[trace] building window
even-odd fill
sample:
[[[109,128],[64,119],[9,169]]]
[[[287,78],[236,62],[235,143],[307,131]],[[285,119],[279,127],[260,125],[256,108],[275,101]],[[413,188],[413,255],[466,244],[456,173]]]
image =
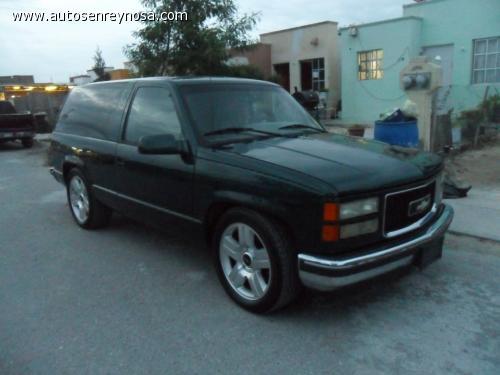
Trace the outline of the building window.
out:
[[[374,50],[358,52],[358,80],[374,80],[383,78],[383,71],[382,67],[383,53],[383,49]]]
[[[317,59],[313,59],[312,62],[312,87],[314,91],[320,91],[324,89],[325,87],[325,69],[324,60],[323,58],[319,58]]]
[[[472,76],[472,83],[478,84],[483,83],[496,83],[500,82],[500,37],[479,39],[474,41]]]

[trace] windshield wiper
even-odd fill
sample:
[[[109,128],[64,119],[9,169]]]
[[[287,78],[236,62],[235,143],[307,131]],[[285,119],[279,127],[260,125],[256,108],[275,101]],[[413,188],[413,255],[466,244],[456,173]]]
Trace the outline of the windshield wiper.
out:
[[[256,129],[249,127],[227,127],[229,128],[224,128],[204,133],[203,135],[206,136],[217,135],[231,133],[249,132],[253,132],[267,135],[278,136],[283,136],[282,134],[278,133],[272,132]]]
[[[286,125],[279,128],[279,130],[288,129],[308,129],[315,130],[315,131],[323,133],[327,131],[323,129],[311,126],[302,124],[292,124],[290,125]]]

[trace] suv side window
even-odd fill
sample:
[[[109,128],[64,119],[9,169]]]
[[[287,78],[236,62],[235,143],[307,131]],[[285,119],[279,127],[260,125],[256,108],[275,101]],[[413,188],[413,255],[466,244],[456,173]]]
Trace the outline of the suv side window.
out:
[[[170,93],[168,89],[160,87],[140,87],[135,94],[129,113],[125,133],[125,142],[133,144],[137,144],[140,138],[148,135],[171,134],[177,139],[182,138],[181,124],[177,115],[174,103]]]
[[[57,131],[77,135],[112,141],[116,141],[119,137],[121,120],[126,100],[131,88],[131,84],[124,82],[96,84],[74,88],[67,99],[61,112],[57,126]]]

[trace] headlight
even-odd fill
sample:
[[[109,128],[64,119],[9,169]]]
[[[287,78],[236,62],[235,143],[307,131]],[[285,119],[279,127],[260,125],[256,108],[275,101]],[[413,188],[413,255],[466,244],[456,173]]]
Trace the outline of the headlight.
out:
[[[365,221],[357,223],[342,225],[340,228],[340,239],[344,239],[371,233],[376,232],[378,228],[378,219],[373,219],[371,220]]]
[[[369,198],[367,199],[359,200],[347,203],[342,203],[340,206],[340,216],[339,214],[341,220],[362,216],[378,212],[378,198]]]
[[[354,223],[343,224],[338,221],[366,216],[378,212],[379,199],[374,197],[340,204],[336,203],[325,203],[323,209],[323,215],[322,238],[323,242],[331,242],[351,237],[372,233],[378,231],[378,218],[370,219]]]
[[[441,204],[443,196],[444,180],[444,172],[442,172],[437,176],[435,184],[435,196],[434,201],[437,207]]]

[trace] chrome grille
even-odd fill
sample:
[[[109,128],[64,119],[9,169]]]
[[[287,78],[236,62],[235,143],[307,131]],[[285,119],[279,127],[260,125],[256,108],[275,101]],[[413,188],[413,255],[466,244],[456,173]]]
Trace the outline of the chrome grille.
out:
[[[398,231],[411,226],[426,216],[432,209],[434,204],[435,182],[433,181],[425,185],[396,192],[385,195],[384,218],[384,234]]]

